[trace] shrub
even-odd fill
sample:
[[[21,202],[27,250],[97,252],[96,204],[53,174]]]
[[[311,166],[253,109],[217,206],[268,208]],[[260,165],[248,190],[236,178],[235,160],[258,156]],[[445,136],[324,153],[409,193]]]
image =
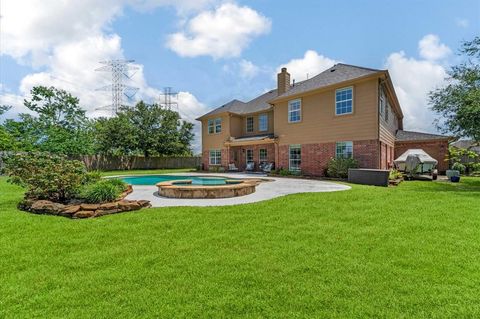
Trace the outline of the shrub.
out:
[[[348,169],[351,168],[358,168],[358,163],[355,159],[351,158],[332,158],[329,162],[327,166],[327,174],[329,177],[342,178],[347,178],[348,176]]]
[[[459,162],[455,162],[452,166],[453,171],[454,170],[458,170],[461,174],[465,173],[466,167],[465,165]]]
[[[64,155],[53,155],[48,153],[32,152],[27,153],[19,153],[6,156],[4,159],[5,164],[4,173],[9,176],[9,182],[26,187],[25,197],[35,199],[45,199],[60,202],[64,202],[75,197],[86,175],[86,169],[82,162],[74,160],[68,160]]]
[[[85,184],[91,184],[96,182],[100,180],[101,178],[101,172],[97,170],[93,171],[91,171],[86,173],[82,183]]]
[[[389,177],[390,180],[395,180],[401,178],[403,176],[402,173],[395,169],[391,169],[393,170],[390,170]]]
[[[85,185],[81,193],[81,197],[85,199],[88,203],[101,203],[113,201],[117,199],[126,188],[126,184],[122,181],[118,179],[107,179],[105,180],[101,180],[89,185]]]

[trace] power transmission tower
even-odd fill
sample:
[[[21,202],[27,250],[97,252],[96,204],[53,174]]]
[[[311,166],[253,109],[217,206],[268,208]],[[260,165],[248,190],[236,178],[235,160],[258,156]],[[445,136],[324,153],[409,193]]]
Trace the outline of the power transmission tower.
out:
[[[124,84],[124,80],[130,80],[134,73],[130,72],[140,68],[130,64],[134,62],[134,60],[107,60],[98,62],[105,65],[95,70],[98,71],[110,72],[112,84],[96,89],[99,91],[111,91],[112,95],[112,104],[110,105],[99,108],[100,109],[110,109],[114,116],[123,104],[124,96],[131,100],[138,90],[138,88]]]
[[[160,105],[163,107],[170,110],[172,106],[178,108],[178,102],[174,101],[172,103],[172,98],[174,98],[178,100],[178,92],[172,92],[172,87],[165,87],[163,93],[159,95],[163,96],[164,97],[159,99],[161,100]]]

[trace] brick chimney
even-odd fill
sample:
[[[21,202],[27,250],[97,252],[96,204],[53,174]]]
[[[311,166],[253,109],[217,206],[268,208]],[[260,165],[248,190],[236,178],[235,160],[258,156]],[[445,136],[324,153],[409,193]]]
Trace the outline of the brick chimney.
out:
[[[285,68],[282,68],[280,73],[277,74],[277,94],[280,95],[288,91],[290,87],[290,75],[287,71],[287,68],[283,67]]]

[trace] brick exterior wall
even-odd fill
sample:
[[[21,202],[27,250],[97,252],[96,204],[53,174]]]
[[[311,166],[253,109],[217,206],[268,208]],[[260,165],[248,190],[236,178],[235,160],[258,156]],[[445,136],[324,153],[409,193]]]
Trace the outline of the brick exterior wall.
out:
[[[402,154],[409,149],[422,149],[432,157],[438,161],[437,168],[440,173],[444,173],[448,168],[448,161],[444,161],[448,156],[448,140],[437,140],[435,141],[421,141],[399,142],[395,142],[395,158],[399,157]]]
[[[336,143],[325,143],[305,144],[301,145],[301,170],[303,175],[324,176],[329,160],[335,156],[335,151]],[[353,157],[358,160],[360,168],[379,168],[379,142],[376,140],[367,140],[363,141],[353,141]],[[277,168],[289,169],[289,145],[279,145],[278,150],[278,159]]]

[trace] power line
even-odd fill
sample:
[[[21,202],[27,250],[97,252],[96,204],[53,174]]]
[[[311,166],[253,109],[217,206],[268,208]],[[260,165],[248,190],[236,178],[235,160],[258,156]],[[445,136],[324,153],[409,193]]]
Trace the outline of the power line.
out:
[[[172,101],[172,97],[178,100],[178,92],[172,92],[172,87],[165,87],[163,93],[159,95],[164,97],[159,99],[161,100],[160,105],[165,108],[170,110],[173,106],[178,109],[178,102],[174,101]]]

